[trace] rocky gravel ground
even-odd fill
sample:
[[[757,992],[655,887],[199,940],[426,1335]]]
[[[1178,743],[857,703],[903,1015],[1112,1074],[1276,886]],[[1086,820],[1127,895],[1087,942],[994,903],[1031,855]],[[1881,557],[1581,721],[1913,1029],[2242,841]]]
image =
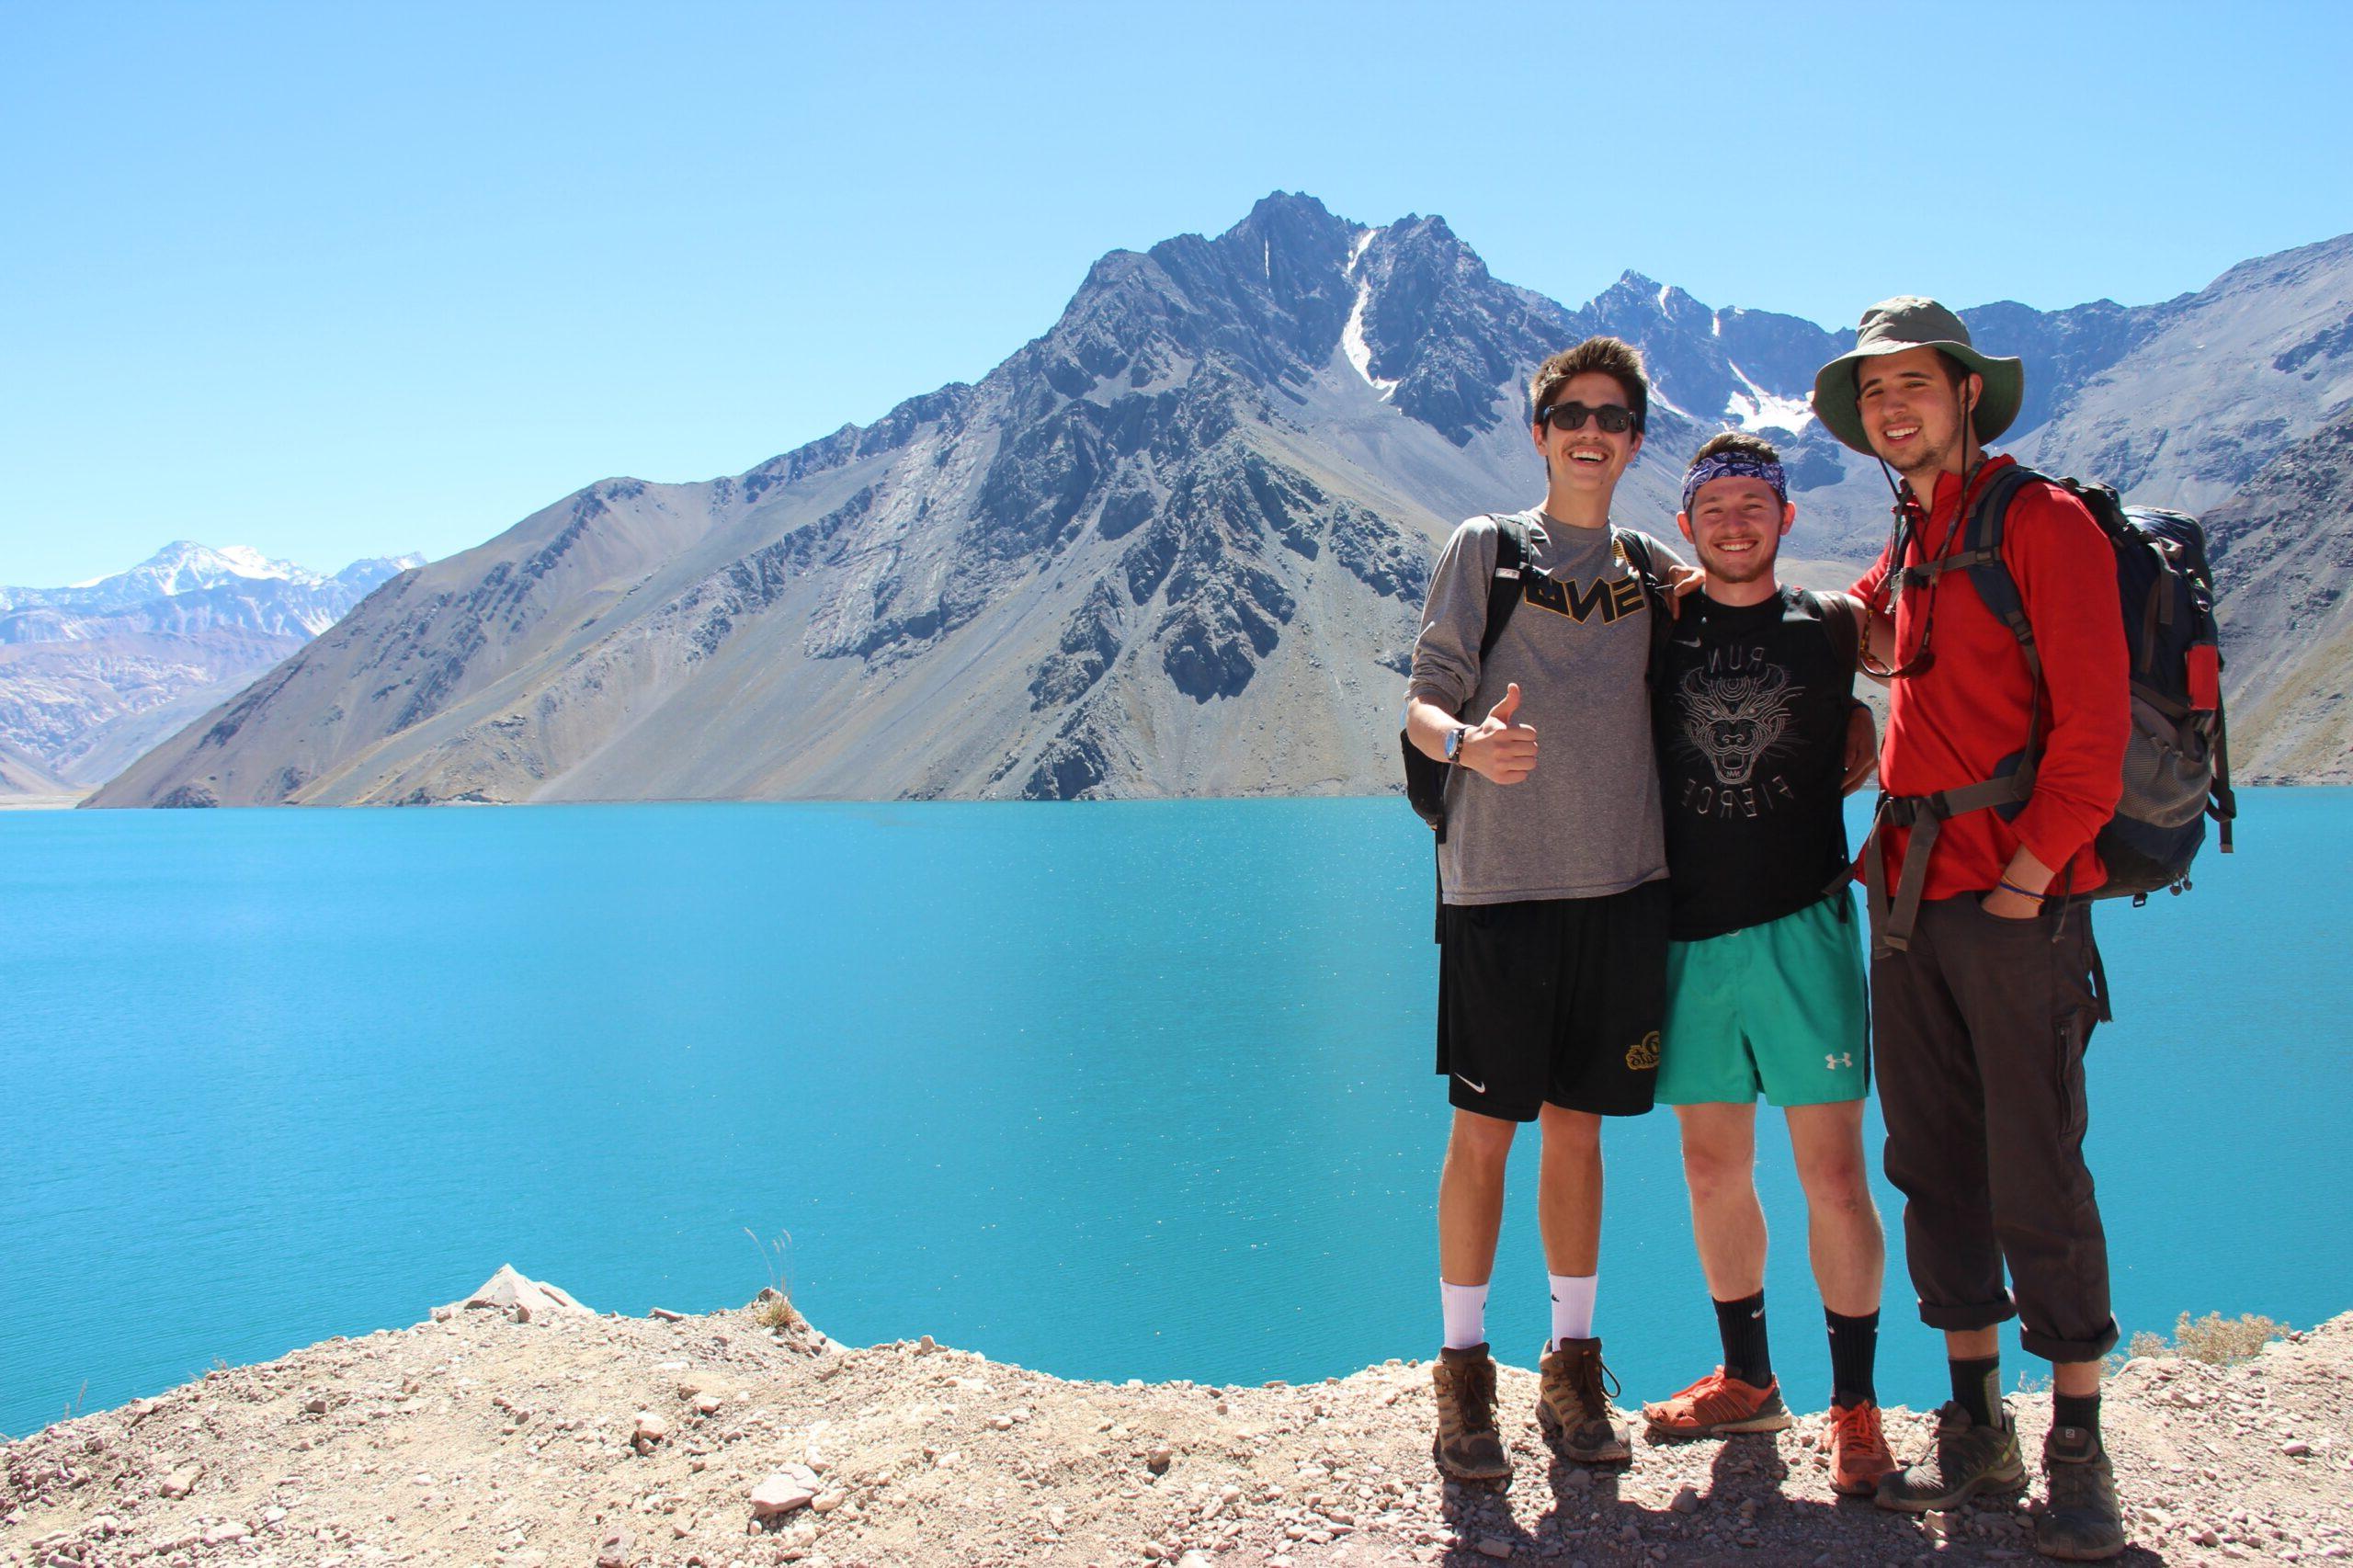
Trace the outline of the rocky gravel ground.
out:
[[[1982,1562],[2030,1560],[2030,1504],[1999,1505],[1912,1519],[1834,1497],[1815,1446],[1818,1415],[1779,1435],[1671,1447],[1641,1442],[1631,1468],[1593,1471],[1552,1459],[1533,1425],[1534,1373],[1506,1368],[1501,1390],[1518,1475],[1500,1492],[1442,1484],[1431,1470],[1429,1365],[1393,1361],[1317,1385],[1239,1388],[1070,1382],[923,1342],[847,1348],[768,1302],[700,1317],[620,1319],[531,1298],[353,1339],[336,1339],[0,1446],[0,1565],[93,1568],[108,1564],[487,1564],[528,1568],[724,1568],[728,1565],[1296,1565]],[[2111,1382],[2105,1415],[2134,1543],[2124,1562],[2312,1562],[2353,1558],[2353,1313],[2227,1369],[2169,1357],[2135,1359]],[[1932,1417],[1898,1409],[1888,1422],[1899,1455],[1924,1445]],[[2015,1402],[2030,1455],[2040,1448],[2045,1402]]]

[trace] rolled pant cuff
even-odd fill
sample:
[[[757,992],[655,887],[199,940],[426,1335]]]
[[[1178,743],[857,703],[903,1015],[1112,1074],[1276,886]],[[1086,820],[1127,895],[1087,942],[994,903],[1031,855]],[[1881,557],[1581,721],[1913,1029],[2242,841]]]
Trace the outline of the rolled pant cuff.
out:
[[[2055,1363],[2075,1363],[2097,1361],[2115,1346],[2119,1338],[2118,1329],[2112,1316],[2098,1334],[2087,1339],[2063,1339],[2022,1327],[2019,1343],[2027,1352]]]
[[[2013,1301],[2006,1295],[1996,1301],[1958,1305],[1941,1305],[1922,1301],[1919,1305],[1920,1319],[1927,1326],[1948,1332],[1961,1332],[1992,1327],[2016,1316],[2017,1309]]]

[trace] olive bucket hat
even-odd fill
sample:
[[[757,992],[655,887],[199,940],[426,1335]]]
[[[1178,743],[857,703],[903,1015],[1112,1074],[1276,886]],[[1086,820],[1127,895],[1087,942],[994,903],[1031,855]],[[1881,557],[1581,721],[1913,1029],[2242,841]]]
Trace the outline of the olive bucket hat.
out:
[[[1968,330],[1958,314],[1931,299],[1901,295],[1871,306],[1859,319],[1856,348],[1826,364],[1817,374],[1812,398],[1813,410],[1833,435],[1847,447],[1869,455],[1872,453],[1859,410],[1857,367],[1864,359],[1926,347],[1941,350],[1984,379],[1983,394],[1972,411],[1972,423],[1980,443],[1992,441],[2011,425],[2021,407],[2024,378],[2021,359],[1984,356],[1972,347]]]

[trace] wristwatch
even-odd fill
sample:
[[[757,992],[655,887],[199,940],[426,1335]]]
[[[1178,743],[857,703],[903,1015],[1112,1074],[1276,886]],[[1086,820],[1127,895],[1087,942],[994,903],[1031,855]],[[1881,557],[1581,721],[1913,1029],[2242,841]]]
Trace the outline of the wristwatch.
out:
[[[1470,726],[1459,724],[1449,732],[1444,744],[1445,760],[1450,764],[1459,761],[1461,745],[1471,732]]]

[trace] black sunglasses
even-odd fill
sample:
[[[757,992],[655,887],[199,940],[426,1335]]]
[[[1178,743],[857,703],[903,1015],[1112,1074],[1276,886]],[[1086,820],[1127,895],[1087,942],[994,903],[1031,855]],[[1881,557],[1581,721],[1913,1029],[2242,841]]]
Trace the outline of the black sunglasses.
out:
[[[1633,425],[1633,414],[1627,407],[1614,403],[1590,407],[1575,401],[1564,401],[1549,405],[1537,415],[1537,423],[1572,431],[1582,428],[1590,416],[1605,433],[1618,434],[1626,432]]]

